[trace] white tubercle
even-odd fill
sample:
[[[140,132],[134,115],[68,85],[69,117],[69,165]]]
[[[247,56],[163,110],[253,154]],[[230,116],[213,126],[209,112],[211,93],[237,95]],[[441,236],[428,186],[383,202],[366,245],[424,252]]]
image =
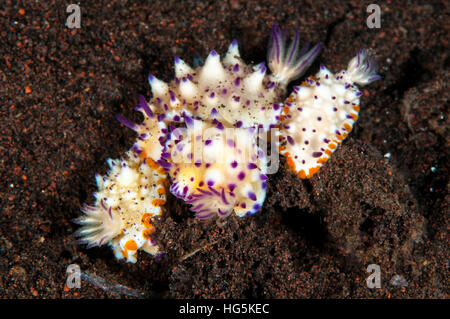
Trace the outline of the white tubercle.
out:
[[[266,73],[266,69],[265,65],[261,65],[261,67],[257,68],[257,70],[244,79],[244,85],[248,90],[251,93],[257,93],[262,91],[262,86]]]
[[[214,81],[216,83],[225,79],[226,75],[225,71],[220,60],[220,57],[214,49],[208,56],[203,67],[202,66],[199,78],[201,82],[206,84],[210,81]]]
[[[189,101],[193,100],[197,95],[198,97],[198,87],[191,81],[186,77],[183,77],[180,82],[179,90],[182,97],[188,101]]]
[[[236,40],[234,40],[230,45],[226,54],[223,60],[223,63],[226,65],[233,66],[236,64],[237,64],[241,63],[240,54],[239,55],[238,45]]]
[[[152,93],[154,97],[162,97],[168,93],[168,84],[152,75],[149,75],[148,79],[150,84]]]
[[[180,79],[182,79],[181,78],[193,73],[193,69],[186,63],[181,59],[177,57],[175,57],[175,76]]]

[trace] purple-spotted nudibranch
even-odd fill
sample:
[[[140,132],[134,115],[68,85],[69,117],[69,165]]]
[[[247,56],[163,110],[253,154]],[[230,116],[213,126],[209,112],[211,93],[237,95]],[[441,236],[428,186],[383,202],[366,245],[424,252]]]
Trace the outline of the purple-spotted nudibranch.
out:
[[[192,66],[175,56],[175,78],[168,84],[152,75],[148,77],[153,96],[148,102],[142,95],[136,108],[145,116],[141,124],[133,123],[119,114],[116,119],[137,133],[137,141],[121,160],[108,160],[111,169],[106,176],[97,176],[98,192],[94,194],[96,199],[94,206],[85,205],[82,210],[85,214],[75,221],[83,226],[75,233],[88,247],[110,245],[119,259],[136,262],[136,250],[143,250],[153,255],[158,254],[159,248],[151,237],[155,229],[152,222],[161,215],[167,191],[186,202],[197,218],[225,217],[233,213],[240,217],[252,215],[262,208],[266,196],[268,161],[266,151],[258,143],[272,128],[277,130],[279,153],[286,157],[288,166],[301,178],[310,178],[325,162],[350,131],[358,115],[360,92],[356,85],[364,85],[378,79],[375,64],[363,49],[350,62],[347,69],[334,75],[322,65],[316,76],[308,78],[286,98],[287,85],[301,76],[312,63],[323,47],[320,43],[310,48],[308,44],[300,49],[298,31],[287,46],[286,33],[274,24],[269,45],[267,67],[264,62],[255,65],[247,64],[241,59],[236,41],[232,42],[223,58],[213,49],[204,61],[197,58]]]

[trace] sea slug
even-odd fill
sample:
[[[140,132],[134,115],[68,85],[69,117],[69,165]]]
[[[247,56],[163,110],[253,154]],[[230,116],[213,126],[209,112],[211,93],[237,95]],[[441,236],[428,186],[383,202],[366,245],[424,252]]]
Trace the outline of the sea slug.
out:
[[[347,69],[334,74],[322,65],[316,76],[308,78],[285,99],[288,84],[303,75],[322,49],[321,42],[309,49],[309,43],[300,49],[298,31],[288,46],[286,42],[286,33],[274,24],[269,45],[267,67],[264,62],[255,65],[247,64],[241,59],[236,41],[232,42],[223,59],[214,49],[204,61],[197,57],[192,67],[175,56],[175,78],[168,84],[152,75],[148,77],[153,96],[148,102],[142,95],[136,108],[145,116],[141,124],[134,123],[117,114],[118,121],[138,133],[136,142],[121,160],[107,160],[111,169],[106,176],[96,176],[98,189],[94,206],[85,205],[82,209],[84,215],[75,220],[81,227],[76,234],[89,247],[110,244],[118,259],[126,258],[128,262],[136,262],[136,252],[141,249],[155,256],[160,250],[151,236],[155,230],[152,221],[161,215],[167,191],[187,202],[197,218],[225,217],[232,213],[240,217],[252,215],[261,209],[265,200],[268,176],[267,152],[258,142],[267,139],[267,132],[276,129],[278,152],[285,156],[288,167],[301,178],[309,178],[318,171],[349,133],[358,116],[360,92],[356,85],[364,85],[379,79],[373,60],[362,49],[350,62]]]

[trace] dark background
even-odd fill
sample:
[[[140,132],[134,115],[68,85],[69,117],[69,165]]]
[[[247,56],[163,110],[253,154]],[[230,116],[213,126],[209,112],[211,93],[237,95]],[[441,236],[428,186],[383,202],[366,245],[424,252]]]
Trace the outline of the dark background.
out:
[[[70,29],[65,26],[69,1],[1,1],[0,9],[0,298],[164,297],[238,298],[247,297],[300,298],[448,298],[449,260],[448,229],[448,157],[449,153],[448,114],[448,32],[449,10],[447,1],[376,1],[382,12],[381,29],[369,29],[366,24],[368,1],[171,1],[81,1],[81,29]],[[364,88],[359,119],[352,133],[322,169],[311,180],[301,180],[284,168],[270,178],[268,196],[262,211],[249,218],[230,217],[223,226],[194,220],[186,205],[171,196],[164,216],[158,224],[157,240],[168,254],[158,261],[140,252],[137,265],[116,261],[109,247],[86,249],[76,245],[72,236],[77,227],[70,220],[80,215],[80,206],[85,202],[91,203],[96,189],[94,173],[106,173],[106,158],[119,158],[132,144],[136,135],[116,121],[113,115],[120,113],[135,121],[143,120],[133,109],[139,93],[151,98],[147,77],[149,72],[166,81],[173,77],[173,55],[191,62],[195,53],[205,57],[212,48],[223,54],[232,40],[237,38],[244,61],[258,63],[265,60],[271,25],[275,20],[291,35],[299,28],[302,41],[324,42],[324,50],[306,75],[315,74],[321,62],[334,72],[341,70],[360,48],[373,48],[383,79]],[[65,287],[66,269],[69,264],[78,264],[83,272],[82,288],[69,290]],[[365,282],[367,265],[379,264],[382,272],[382,289],[368,289]]]

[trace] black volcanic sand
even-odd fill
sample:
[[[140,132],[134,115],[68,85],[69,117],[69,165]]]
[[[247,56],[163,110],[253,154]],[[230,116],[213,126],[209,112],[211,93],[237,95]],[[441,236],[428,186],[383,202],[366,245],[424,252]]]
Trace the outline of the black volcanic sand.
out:
[[[50,1],[32,2],[2,1],[0,8],[1,123],[0,164],[0,296],[4,298],[131,298],[135,297],[190,298],[268,297],[281,298],[449,298],[449,265],[448,157],[449,153],[448,80],[448,32],[449,10],[447,1],[434,1],[430,4],[396,1],[381,4],[382,18],[380,30],[366,27],[366,7],[372,1],[331,3],[322,0],[278,3],[272,1],[182,2],[172,0],[135,4],[130,1],[101,1],[81,5],[81,29],[68,29],[65,25],[67,3]],[[94,174],[107,172],[106,158],[119,158],[134,143],[135,133],[116,122],[114,115],[118,113],[138,122],[143,119],[133,109],[139,95],[152,96],[146,79],[149,72],[167,81],[173,76],[173,55],[191,62],[195,53],[205,57],[212,48],[223,54],[233,39],[237,38],[244,61],[264,62],[271,25],[276,20],[292,35],[299,28],[303,41],[324,42],[324,50],[307,74],[315,74],[321,62],[335,72],[344,68],[360,47],[373,48],[383,79],[364,88],[359,120],[349,137],[321,170],[311,180],[300,180],[283,165],[269,180],[268,196],[261,212],[249,218],[230,217],[224,225],[194,220],[186,205],[170,196],[165,216],[157,223],[157,240],[168,254],[159,260],[140,252],[137,264],[118,262],[107,247],[87,250],[76,245],[72,234],[77,228],[70,220],[80,215],[80,205],[94,201],[92,194],[96,189]],[[82,289],[65,288],[66,269],[69,264],[78,264],[83,272]],[[369,290],[366,285],[366,266],[378,263],[382,272],[382,288]]]

